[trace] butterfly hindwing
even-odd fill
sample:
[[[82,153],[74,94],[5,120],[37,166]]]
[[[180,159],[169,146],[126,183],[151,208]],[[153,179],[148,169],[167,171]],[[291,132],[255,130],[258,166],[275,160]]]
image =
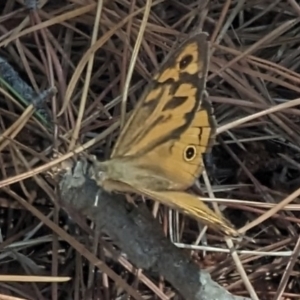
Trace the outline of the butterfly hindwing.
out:
[[[194,195],[183,192],[177,191],[162,191],[158,192],[144,189],[139,191],[143,193],[143,194],[168,206],[178,210],[185,214],[190,216],[199,221],[210,227],[212,227],[216,230],[226,235],[234,237],[239,237],[240,235],[232,226],[226,219],[218,215],[213,211],[198,198]]]

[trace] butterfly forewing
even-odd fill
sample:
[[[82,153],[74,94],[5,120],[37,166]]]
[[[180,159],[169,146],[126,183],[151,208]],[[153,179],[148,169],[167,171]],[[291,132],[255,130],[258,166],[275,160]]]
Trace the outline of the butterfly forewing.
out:
[[[112,153],[111,157],[139,156],[145,154],[155,147],[171,139],[178,139],[184,130],[189,127],[199,107],[205,88],[206,75],[208,66],[208,44],[206,34],[201,33],[194,36],[188,40],[176,51],[169,58],[163,65],[146,89],[122,131]]]

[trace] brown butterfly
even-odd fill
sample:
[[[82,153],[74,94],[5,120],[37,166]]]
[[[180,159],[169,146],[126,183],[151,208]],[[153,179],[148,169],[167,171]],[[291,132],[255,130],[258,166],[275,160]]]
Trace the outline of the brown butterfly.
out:
[[[133,192],[145,195],[166,205],[176,209],[204,223],[229,236],[239,236],[238,232],[222,217],[216,214],[194,195],[184,192],[199,176],[203,168],[203,161],[202,154],[210,151],[215,139],[216,126],[211,107],[205,96],[206,79],[208,67],[208,46],[207,35],[203,33],[198,33],[185,41],[175,52],[171,54],[145,90],[126,124],[122,130],[109,160],[102,162],[93,159],[92,176],[98,184],[108,191]]]

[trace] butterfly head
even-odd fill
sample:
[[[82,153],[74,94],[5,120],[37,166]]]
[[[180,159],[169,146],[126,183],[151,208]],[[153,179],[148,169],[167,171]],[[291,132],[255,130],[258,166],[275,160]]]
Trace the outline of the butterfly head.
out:
[[[89,169],[89,177],[97,182],[98,185],[102,186],[104,181],[107,179],[107,171],[108,169],[107,162],[99,162],[95,156],[90,156],[91,163],[92,163],[90,168]]]

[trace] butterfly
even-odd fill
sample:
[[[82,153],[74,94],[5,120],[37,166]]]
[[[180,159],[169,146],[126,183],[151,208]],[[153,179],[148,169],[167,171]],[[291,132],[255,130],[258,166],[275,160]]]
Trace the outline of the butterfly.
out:
[[[234,237],[239,235],[228,221],[214,212],[193,194],[185,192],[195,181],[200,175],[204,165],[202,154],[210,152],[215,139],[216,125],[211,106],[207,99],[206,86],[206,80],[208,68],[209,46],[206,34],[202,32],[192,35],[168,57],[146,88],[122,130],[109,159],[101,162],[92,156],[91,177],[103,188],[108,191],[133,192],[144,195],[163,204],[182,212],[226,235]]]

